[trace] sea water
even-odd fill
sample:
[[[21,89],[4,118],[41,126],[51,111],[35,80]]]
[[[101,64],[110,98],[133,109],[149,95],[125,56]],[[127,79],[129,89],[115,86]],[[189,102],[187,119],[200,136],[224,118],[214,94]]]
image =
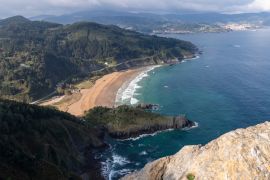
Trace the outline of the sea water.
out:
[[[136,100],[136,96],[140,94],[136,93],[139,88],[143,88],[137,84],[145,78],[148,77],[148,73],[155,69],[156,68],[161,66],[159,65],[153,65],[155,66],[150,66],[145,68],[142,72],[131,81],[126,81],[118,91],[116,95],[116,99],[115,102],[116,106],[124,104],[133,105],[137,104],[139,102],[137,98]]]
[[[270,120],[270,30],[263,30],[238,32],[183,35],[167,35],[170,37],[182,39],[190,41],[196,45],[204,52],[199,58],[173,66],[165,66],[154,69],[148,72],[148,76],[143,78],[134,84],[142,88],[137,88],[132,97],[140,102],[160,104],[160,108],[158,112],[165,115],[171,115],[186,114],[189,119],[197,122],[199,127],[186,130],[170,130],[123,141],[110,139],[107,140],[111,147],[102,154],[104,175],[109,179],[116,179],[132,171],[142,168],[145,164],[161,157],[174,154],[186,145],[205,144],[212,140],[229,131],[239,128],[243,128]]]

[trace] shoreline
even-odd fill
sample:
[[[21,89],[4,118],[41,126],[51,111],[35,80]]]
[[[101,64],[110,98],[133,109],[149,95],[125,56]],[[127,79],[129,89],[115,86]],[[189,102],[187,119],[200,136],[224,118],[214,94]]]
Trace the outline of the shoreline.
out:
[[[95,107],[99,106],[103,106],[112,108],[117,104],[116,101],[118,95],[119,97],[119,90],[124,86],[128,87],[133,81],[137,79],[139,83],[139,81],[150,71],[154,69],[160,65],[152,65],[154,66],[140,67],[142,68],[131,69],[123,71],[115,72],[105,75],[97,80],[92,87],[84,89],[80,89],[78,94],[79,98],[71,100],[71,102],[63,105],[64,106],[58,105],[65,97],[69,97],[67,95],[55,97],[41,104],[43,106],[56,106],[60,110],[71,114],[77,116],[83,116],[85,112]],[[73,93],[70,97],[77,94]]]
[[[120,88],[118,90],[116,94],[115,102],[115,106],[123,104],[128,104],[133,105],[139,102],[138,101],[134,96],[135,94],[136,96],[136,90],[140,88],[142,88],[137,84],[146,77],[148,77],[148,73],[153,70],[161,66],[162,65],[154,65],[152,66],[145,67],[145,69],[138,74],[134,78],[129,81],[124,82]]]
[[[157,68],[167,64],[158,64],[154,65],[150,65],[145,67],[133,68],[122,71],[113,72],[109,74],[107,74],[96,80],[92,87],[88,88],[83,88],[79,89],[79,92],[73,93],[70,95],[56,96],[40,104],[42,106],[53,106],[57,108],[61,111],[66,112],[78,117],[83,116],[85,112],[95,107],[100,106],[112,108],[119,105],[124,104],[136,104],[138,101],[134,96],[137,89],[142,87],[138,86],[138,84],[143,78],[147,77],[149,72]],[[178,63],[182,63],[191,60],[197,59],[201,56],[197,55],[192,57],[186,57]]]

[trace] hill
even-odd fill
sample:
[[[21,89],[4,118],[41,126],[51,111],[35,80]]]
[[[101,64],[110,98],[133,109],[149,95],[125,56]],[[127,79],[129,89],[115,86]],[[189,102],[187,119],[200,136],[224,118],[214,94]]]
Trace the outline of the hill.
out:
[[[186,12],[180,11],[182,12],[166,13],[158,13],[152,12],[154,13],[134,12],[122,11],[110,10],[95,10],[91,11],[82,11],[68,14],[64,14],[59,16],[52,16],[54,15],[48,16],[40,16],[29,18],[35,20],[45,20],[47,21],[68,24],[81,21],[91,21],[100,23],[105,24],[118,24],[131,23],[128,25],[135,24],[142,25],[145,23],[152,21],[152,23],[176,22],[191,23],[210,23],[208,24],[216,23],[239,22],[244,21],[248,22],[249,21],[256,22],[269,20],[269,12],[249,13],[244,13],[228,14],[212,12]]]
[[[134,66],[139,66],[144,62],[158,63],[162,61],[174,58],[182,59],[186,56],[193,56],[197,50],[195,46],[188,42],[172,39],[146,35],[116,27],[84,22],[64,26],[60,24],[52,23],[41,21],[32,21],[20,16],[5,19],[0,21],[0,97],[28,102],[35,100],[55,90],[57,85],[63,82],[74,81],[88,76],[92,73],[98,70],[103,70],[104,73]]]
[[[131,107],[124,105],[116,108],[97,107],[88,111],[85,117],[86,121],[94,126],[102,126],[111,137],[120,139],[124,139],[138,136],[142,134],[150,134],[158,131],[170,129],[179,129],[189,127],[196,125],[194,123],[183,116],[171,117],[145,111],[141,108]]]
[[[37,179],[70,179],[68,178],[79,179],[80,174],[85,173],[96,179],[102,179],[100,175],[98,162],[94,159],[94,153],[97,149],[105,146],[101,137],[102,135],[98,130],[89,126],[79,119],[66,113],[63,113],[53,109],[39,107],[34,105],[31,105],[9,101],[0,100],[0,179],[24,180]]]
[[[54,109],[41,107],[7,100],[0,100],[0,179],[25,180],[38,179],[42,180],[53,179],[99,179],[103,179],[101,172],[101,165],[95,154],[101,153],[103,149],[107,147],[104,137],[108,133],[111,137],[124,138],[139,136],[143,133],[148,133],[170,128],[177,128],[190,127],[194,123],[186,119],[174,119],[142,110],[137,108],[123,106],[113,109],[99,107],[89,111],[87,115],[83,120],[66,113],[60,112]]]
[[[95,22],[103,24],[113,24],[123,28],[130,29],[141,32],[148,33],[185,33],[208,32],[222,32],[231,31],[225,26],[231,23],[241,25],[245,25],[249,24],[251,26],[248,28],[253,28],[265,26],[268,26],[270,20],[268,12],[254,13],[226,14],[217,13],[197,12],[178,12],[168,14],[152,13],[129,12],[113,11],[95,10],[97,11],[85,11],[68,14],[64,14],[59,16],[45,16],[33,17],[33,19],[47,20],[47,21],[67,24],[82,21],[88,21]]]

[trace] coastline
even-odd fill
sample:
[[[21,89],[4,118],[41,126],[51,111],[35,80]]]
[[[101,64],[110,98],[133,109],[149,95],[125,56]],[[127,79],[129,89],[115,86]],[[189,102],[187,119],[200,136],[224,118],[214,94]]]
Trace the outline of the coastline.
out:
[[[84,116],[85,112],[95,107],[100,106],[112,108],[119,105],[124,104],[136,104],[138,101],[134,96],[138,88],[141,87],[137,85],[143,78],[147,77],[149,72],[165,64],[157,64],[138,68],[134,68],[122,71],[112,72],[114,73],[107,74],[96,80],[92,87],[86,88],[80,88],[78,92],[72,93],[72,95],[66,95],[53,97],[53,98],[40,104],[42,106],[53,106],[57,108],[61,111],[69,113],[76,116]],[[192,57],[187,56],[182,60],[178,63],[181,63],[201,57],[197,55]]]
[[[128,88],[131,83],[132,86],[138,82],[144,77],[145,77],[148,72],[159,66],[153,65],[154,66],[149,66],[133,69],[131,69],[124,71],[115,72],[105,75],[96,81],[92,87],[84,89],[80,89],[79,93],[77,93],[78,98],[73,100],[69,103],[63,106],[56,105],[60,103],[67,96],[62,96],[54,98],[48,101],[41,104],[43,106],[56,106],[59,110],[64,111],[76,116],[83,116],[85,112],[97,106],[114,107],[116,104],[116,100],[119,95],[119,90]],[[76,96],[76,93],[72,94]],[[135,87],[134,90],[135,93]]]
[[[137,89],[141,88],[138,84],[141,80],[148,76],[148,72],[149,72],[161,66],[162,65],[152,65],[154,66],[149,66],[144,68],[144,70],[139,73],[133,78],[129,81],[124,82],[120,88],[118,90],[116,94],[115,103],[116,107],[117,105],[126,104],[133,105],[137,103],[138,103],[138,101],[134,96],[136,92]]]

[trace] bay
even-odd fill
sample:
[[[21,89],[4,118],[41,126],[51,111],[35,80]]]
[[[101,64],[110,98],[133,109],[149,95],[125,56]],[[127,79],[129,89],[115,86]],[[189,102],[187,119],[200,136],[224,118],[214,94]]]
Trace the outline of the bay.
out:
[[[205,144],[225,133],[238,128],[243,128],[270,120],[270,38],[270,29],[262,29],[264,30],[223,33],[212,33],[184,35],[168,35],[168,37],[181,39],[193,42],[203,53],[198,59],[190,60],[174,66],[166,66],[160,67],[148,73],[148,76],[137,84],[143,88],[138,89],[134,98],[146,103],[156,103],[162,105],[158,113],[169,115],[174,115],[185,114],[189,119],[198,122],[198,127],[193,129],[168,131],[145,137],[123,141],[119,141],[108,139],[111,146],[103,155],[104,172],[108,179],[116,179],[132,171],[142,168],[146,163],[165,156],[171,155],[177,152],[185,145],[190,145]]]

